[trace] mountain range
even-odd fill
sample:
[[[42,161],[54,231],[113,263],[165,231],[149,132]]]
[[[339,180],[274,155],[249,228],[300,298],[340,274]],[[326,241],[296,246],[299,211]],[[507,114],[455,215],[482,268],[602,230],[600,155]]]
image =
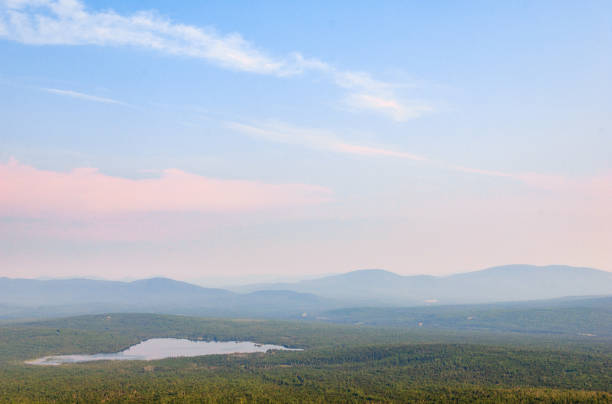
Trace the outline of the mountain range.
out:
[[[84,279],[59,279],[43,280],[0,278],[0,318],[37,317],[108,312],[149,312],[214,316],[255,316],[289,318],[312,316],[330,310],[361,306],[380,307],[390,306],[401,307],[433,305],[467,304],[551,299],[572,296],[601,296],[612,295],[612,273],[595,269],[564,266],[551,266],[509,265],[443,277],[427,276],[403,276],[384,270],[361,270],[299,282],[246,285],[232,290],[208,288],[166,278],[155,278],[126,282]]]
[[[359,304],[405,305],[479,303],[547,299],[570,296],[607,295],[612,293],[612,273],[590,268],[557,265],[545,266],[521,265],[505,265],[483,270],[439,277],[426,275],[404,276],[378,269],[353,271],[348,273],[292,283],[277,283],[248,285],[235,290],[243,292],[250,292],[258,290],[288,290],[305,293],[314,293],[321,296]]]

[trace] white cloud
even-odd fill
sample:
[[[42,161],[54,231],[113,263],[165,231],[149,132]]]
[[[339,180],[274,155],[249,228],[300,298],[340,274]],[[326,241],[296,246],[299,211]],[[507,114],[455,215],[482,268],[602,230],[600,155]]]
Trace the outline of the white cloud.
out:
[[[277,122],[271,122],[260,124],[246,124],[235,122],[229,122],[225,125],[232,129],[254,137],[260,138],[276,142],[299,145],[320,150],[325,150],[339,153],[356,155],[379,156],[396,157],[419,161],[426,161],[428,158],[410,153],[383,148],[367,146],[344,142],[337,136],[333,132],[319,129],[300,128]]]
[[[360,72],[345,71],[343,72],[335,72],[335,80],[338,85],[345,88],[352,89],[357,88],[366,90],[370,92],[378,92],[376,93],[387,91],[391,88],[390,84],[372,78],[368,73]]]
[[[399,100],[394,91],[395,85],[380,81],[373,78],[367,73],[363,72],[341,71],[342,72],[334,71],[334,77],[335,81],[338,86],[351,90],[345,99],[345,103],[350,109],[361,110],[369,110],[380,113],[387,116],[396,121],[400,122],[420,117],[422,115],[433,111],[432,107],[426,103],[402,100]]]
[[[309,148],[345,154],[375,157],[390,157],[410,160],[455,172],[509,180],[519,182],[533,188],[556,191],[573,190],[578,193],[591,193],[600,195],[612,201],[612,175],[596,178],[572,178],[556,175],[551,175],[529,172],[517,173],[463,166],[403,151],[382,147],[361,145],[344,141],[335,133],[328,130],[297,127],[275,121],[246,124],[237,122],[226,122],[227,127],[247,135],[257,138],[275,142],[298,145]]]
[[[381,96],[369,93],[353,93],[346,96],[346,104],[351,108],[371,110],[379,112],[388,116],[397,121],[405,121],[411,119],[417,118],[433,110],[431,106],[423,103],[415,103],[401,102],[391,97]]]
[[[206,59],[222,66],[239,70],[265,74],[273,74],[281,76],[294,73],[296,68],[289,66],[286,61],[270,58],[254,48],[238,34],[221,35],[212,30],[174,23],[151,12],[140,12],[126,17],[112,11],[88,12],[82,3],[76,0],[41,1],[12,0],[5,3],[4,18],[7,26],[5,37],[26,44],[49,45],[84,45],[89,44],[105,46],[135,46],[177,55]]]
[[[129,106],[129,104],[116,100],[110,98],[100,97],[68,90],[64,90],[51,88],[41,88],[41,90],[54,94],[59,95],[96,102],[109,104],[113,104],[125,106]]]
[[[353,110],[369,110],[381,113],[397,121],[412,119],[430,111],[431,107],[424,105],[411,105],[395,95],[396,86],[374,79],[368,73],[341,70],[315,58],[307,58],[296,51],[282,57],[273,57],[260,50],[237,33],[221,34],[211,28],[205,28],[173,22],[153,12],[140,12],[130,15],[121,15],[111,10],[94,12],[89,10],[78,0],[0,0],[0,36],[20,43],[36,45],[75,45],[130,46],[148,49],[168,54],[207,60],[219,66],[235,70],[281,77],[297,75],[310,71],[326,76],[336,85],[350,92],[344,102]]]

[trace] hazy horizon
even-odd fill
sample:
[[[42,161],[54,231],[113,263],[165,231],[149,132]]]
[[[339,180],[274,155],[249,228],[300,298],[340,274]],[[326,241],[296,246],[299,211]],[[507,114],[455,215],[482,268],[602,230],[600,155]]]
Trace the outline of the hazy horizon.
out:
[[[0,277],[71,277],[209,279],[299,278],[378,267],[403,275],[458,273],[518,262],[540,265],[554,263],[612,271],[612,102],[612,35],[609,2],[454,2],[324,3],[135,2],[79,0],[0,0]]]
[[[302,281],[314,280],[343,275],[355,272],[382,271],[391,273],[406,277],[419,276],[431,276],[442,279],[456,275],[475,273],[483,271],[505,267],[525,266],[537,268],[560,267],[574,268],[579,269],[583,268],[612,273],[610,270],[599,268],[594,268],[579,266],[566,266],[562,264],[537,265],[523,264],[517,264],[515,263],[483,268],[472,269],[441,274],[409,273],[401,273],[395,272],[382,268],[357,268],[345,271],[305,275],[285,276],[277,274],[263,274],[243,275],[198,277],[200,278],[187,277],[181,278],[168,276],[161,274],[153,274],[142,277],[112,277],[81,275],[55,276],[45,276],[37,277],[33,276],[7,277],[15,279],[50,280],[61,280],[80,279],[125,282],[127,283],[142,280],[158,278],[164,278],[189,283],[203,287],[214,288],[226,288],[231,290],[242,286],[274,284],[278,283],[283,284],[287,283],[292,284]]]

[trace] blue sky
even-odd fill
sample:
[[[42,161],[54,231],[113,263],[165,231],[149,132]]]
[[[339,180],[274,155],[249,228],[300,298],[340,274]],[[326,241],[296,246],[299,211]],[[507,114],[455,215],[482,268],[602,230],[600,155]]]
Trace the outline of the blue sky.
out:
[[[7,276],[134,276],[164,275],[184,279],[270,274],[289,277],[380,266],[401,273],[443,274],[507,263],[563,263],[612,269],[612,132],[612,6],[608,1],[566,2],[332,2],[255,2],[155,2],[8,0],[0,2],[0,158],[5,192],[0,202],[0,255]]]

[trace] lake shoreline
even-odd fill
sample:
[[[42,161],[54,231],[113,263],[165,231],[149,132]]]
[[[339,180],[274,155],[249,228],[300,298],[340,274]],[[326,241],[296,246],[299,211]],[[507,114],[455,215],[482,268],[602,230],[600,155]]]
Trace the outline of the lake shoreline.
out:
[[[264,344],[248,341],[204,341],[174,338],[151,338],[129,347],[121,351],[113,353],[84,354],[52,355],[25,361],[26,365],[43,366],[58,366],[64,364],[80,363],[107,360],[136,360],[147,361],[171,358],[213,355],[247,354],[252,353],[265,353],[271,350],[298,351],[303,350],[296,348],[288,348],[280,345]]]

